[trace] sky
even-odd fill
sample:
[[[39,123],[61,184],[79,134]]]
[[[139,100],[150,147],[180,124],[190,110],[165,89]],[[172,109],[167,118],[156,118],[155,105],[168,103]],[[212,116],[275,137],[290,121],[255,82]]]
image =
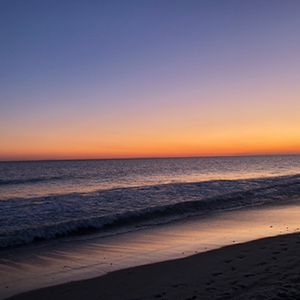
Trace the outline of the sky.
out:
[[[116,0],[112,1],[72,0],[0,0],[0,160],[69,159],[149,157],[203,156],[300,153],[300,1],[296,0],[187,0]]]

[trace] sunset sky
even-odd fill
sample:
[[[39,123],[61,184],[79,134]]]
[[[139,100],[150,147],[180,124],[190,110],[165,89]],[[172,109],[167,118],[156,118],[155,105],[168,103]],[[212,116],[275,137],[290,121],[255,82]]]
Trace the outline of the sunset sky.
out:
[[[222,155],[289,153],[300,153],[300,0],[227,0],[183,1],[169,0],[122,0],[118,1],[64,0],[0,0],[0,160],[55,159]]]

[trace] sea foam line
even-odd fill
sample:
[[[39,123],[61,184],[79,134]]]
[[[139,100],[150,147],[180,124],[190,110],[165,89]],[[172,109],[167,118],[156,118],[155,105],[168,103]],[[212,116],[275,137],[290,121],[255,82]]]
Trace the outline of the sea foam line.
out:
[[[133,209],[121,212],[95,216],[90,217],[76,218],[64,221],[60,220],[45,224],[24,225],[22,228],[7,228],[7,230],[0,232],[0,247],[4,247],[27,243],[35,241],[71,235],[86,234],[103,229],[107,235],[107,230],[114,229],[122,230],[131,227],[131,229],[169,222],[173,220],[187,217],[193,215],[200,215],[224,210],[235,209],[248,206],[259,205],[280,200],[283,200],[300,195],[300,175],[289,176],[264,179],[252,180],[252,185],[246,184],[245,189],[241,188],[236,191],[231,190],[228,194],[226,189],[217,196],[209,197],[203,197],[199,200],[195,200],[194,192],[197,192],[199,185],[203,187],[211,184],[215,187],[217,182],[223,189],[227,185],[248,182],[239,180],[233,181],[220,181],[216,182],[171,184],[159,186],[154,186],[126,189],[126,193],[140,190],[147,191],[158,191],[162,189],[170,192],[173,198],[178,191],[181,202],[158,205],[154,205],[150,207]],[[120,188],[110,192],[110,198],[114,195],[120,196],[125,191]],[[91,193],[93,199],[97,198],[97,193]],[[102,194],[106,192],[101,191]]]

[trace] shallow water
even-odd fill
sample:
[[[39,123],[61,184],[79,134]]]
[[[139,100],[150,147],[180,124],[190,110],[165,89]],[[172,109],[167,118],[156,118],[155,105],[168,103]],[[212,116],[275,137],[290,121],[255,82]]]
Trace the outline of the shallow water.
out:
[[[70,240],[83,239],[92,233],[102,237],[133,231],[186,218],[193,215],[205,215],[213,212],[250,206],[288,199],[300,194],[300,155],[295,155],[283,156],[214,157],[198,158],[171,158],[65,161],[7,162],[0,162],[0,247],[24,244],[46,239],[58,240],[63,236],[68,236]]]
[[[0,300],[5,298],[26,291],[47,286],[104,275],[108,272],[138,265],[179,258],[229,245],[269,236],[274,236],[280,234],[299,232],[300,198],[295,200],[275,203],[222,212],[216,212],[212,214],[188,218],[173,222],[119,235],[102,238],[90,235],[88,239],[69,241],[65,238],[57,240],[0,249]]]

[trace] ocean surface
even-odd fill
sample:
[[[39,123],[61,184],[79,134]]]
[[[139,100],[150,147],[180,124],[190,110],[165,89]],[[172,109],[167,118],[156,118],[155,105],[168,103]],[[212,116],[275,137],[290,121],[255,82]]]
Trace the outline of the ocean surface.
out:
[[[0,162],[0,248],[46,240],[68,239],[73,240],[113,235],[158,225],[193,216],[241,208],[246,206],[263,205],[270,202],[283,201],[300,195],[300,155],[283,155],[279,156],[208,157],[194,158],[165,158],[131,159],[52,161]]]

